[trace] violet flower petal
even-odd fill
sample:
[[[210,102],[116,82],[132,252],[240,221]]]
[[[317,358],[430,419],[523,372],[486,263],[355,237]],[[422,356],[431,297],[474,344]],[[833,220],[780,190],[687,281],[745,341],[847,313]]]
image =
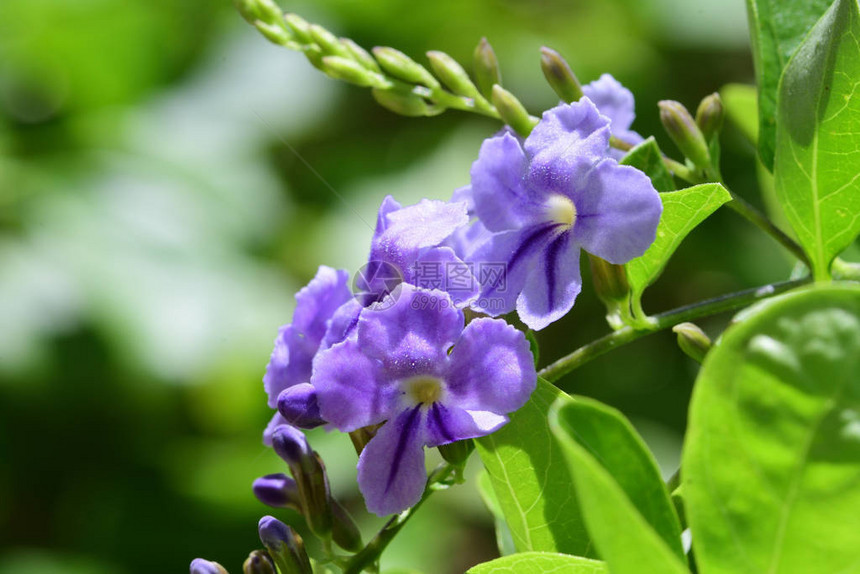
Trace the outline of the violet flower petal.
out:
[[[540,330],[567,314],[573,306],[577,296],[581,290],[582,282],[580,270],[580,247],[574,242],[570,230],[556,235],[546,246],[537,258],[537,262],[517,300],[517,313],[521,320],[533,330]]]
[[[435,403],[427,411],[426,431],[427,435],[426,442],[427,446],[433,447],[457,441],[484,436],[499,429],[508,422],[507,416],[487,411],[468,411],[455,406],[448,407],[441,403]]]
[[[633,94],[612,76],[604,73],[599,79],[583,86],[583,92],[597,107],[601,114],[609,118],[611,134],[631,144],[635,145],[643,141],[642,136],[630,129],[635,117],[635,103]]]

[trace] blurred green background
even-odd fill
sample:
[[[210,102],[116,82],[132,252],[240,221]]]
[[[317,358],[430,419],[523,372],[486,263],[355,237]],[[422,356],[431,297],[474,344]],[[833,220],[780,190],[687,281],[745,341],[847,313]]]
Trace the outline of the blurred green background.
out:
[[[259,546],[255,522],[269,511],[251,496],[252,479],[283,467],[259,439],[269,416],[261,380],[278,326],[290,320],[295,292],[323,264],[355,270],[364,261],[377,206],[386,193],[409,205],[422,197],[444,198],[465,182],[481,141],[500,125],[453,111],[432,119],[400,118],[376,106],[368,92],[324,78],[299,55],[270,45],[239,17],[227,0],[1,0],[0,5],[0,574],[184,572],[196,555],[214,559],[237,572],[248,551]],[[609,71],[637,94],[638,132],[657,135],[666,150],[675,151],[658,127],[656,101],[677,98],[694,110],[700,98],[729,82],[753,82],[743,0],[501,0],[418,2],[403,0],[329,0],[283,5],[365,46],[392,45],[417,58],[430,48],[446,51],[465,64],[481,36],[487,36],[499,55],[505,84],[534,114],[557,103],[538,66],[541,44],[564,53],[583,82]],[[676,467],[695,368],[664,332],[582,367],[562,382],[565,390],[591,395],[623,409],[653,446],[667,474]],[[731,213],[719,212],[690,237],[646,299],[646,310],[656,312],[732,290],[785,278],[790,268],[775,245]],[[459,572],[496,554],[492,523],[471,483],[435,497],[392,545],[383,563],[431,573]],[[587,286],[572,314],[540,334],[543,364],[607,331],[600,306]],[[346,437],[318,432],[311,439],[326,459],[335,493],[362,516],[355,480],[355,456]],[[735,190],[759,205],[753,148],[729,125],[724,136],[725,171]],[[725,317],[702,324],[713,334],[726,322]],[[364,522],[369,534],[381,522]]]

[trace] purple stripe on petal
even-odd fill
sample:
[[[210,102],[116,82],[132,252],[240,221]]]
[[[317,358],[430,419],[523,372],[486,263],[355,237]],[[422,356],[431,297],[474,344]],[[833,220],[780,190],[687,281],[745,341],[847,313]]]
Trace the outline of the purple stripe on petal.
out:
[[[496,430],[508,422],[508,418],[504,415],[486,411],[476,411],[466,410],[454,404],[448,406],[437,404],[430,409],[427,424],[427,445],[432,447],[451,443],[456,441],[484,436]]]
[[[517,311],[521,320],[533,330],[538,330],[559,319],[571,309],[580,290],[582,281],[579,267],[580,257],[580,247],[574,240],[570,232],[561,236],[553,249],[547,248],[540,255],[539,267],[547,273],[533,273],[528,279],[524,288],[517,299]],[[551,284],[547,281],[547,277],[551,272],[553,279]]]
[[[563,233],[549,243],[546,249],[543,261],[543,267],[546,278],[548,298],[548,304],[550,308],[554,307],[555,292],[556,286],[556,269],[558,256],[563,247],[566,246],[570,239],[570,233]]]
[[[450,422],[449,420],[446,424],[446,418],[450,417],[447,408],[440,404],[436,403],[430,408],[428,426],[432,428],[434,432],[443,438],[446,443],[454,442],[456,439],[447,427]]]
[[[388,493],[396,478],[402,462],[407,445],[410,443],[418,429],[418,424],[420,421],[420,406],[417,406],[408,413],[400,431],[400,435],[394,453],[394,457],[391,465],[386,483],[385,492]]]
[[[490,297],[503,287],[508,288],[508,279],[515,275],[525,273],[520,269],[527,267],[531,258],[544,242],[546,242],[553,231],[558,228],[561,224],[547,223],[523,231],[520,235],[518,242],[509,256],[505,258],[506,266],[504,280],[499,280],[490,285],[485,287],[481,294],[482,298]]]

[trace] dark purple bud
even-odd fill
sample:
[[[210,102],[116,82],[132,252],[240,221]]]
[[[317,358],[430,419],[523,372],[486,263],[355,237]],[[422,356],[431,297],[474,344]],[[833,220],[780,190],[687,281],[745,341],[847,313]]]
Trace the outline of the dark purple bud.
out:
[[[300,502],[297,484],[293,479],[282,473],[276,474],[270,474],[256,479],[253,484],[253,491],[255,495],[262,503],[275,508],[291,508],[300,512]]]
[[[312,450],[303,432],[297,428],[287,425],[281,425],[275,429],[272,435],[272,445],[277,454],[289,465],[300,465],[312,455]]]
[[[277,570],[272,558],[266,551],[258,550],[254,550],[249,555],[243,565],[243,574],[277,574]]]
[[[302,539],[292,528],[271,516],[265,516],[259,521],[258,530],[260,538],[276,565],[281,574],[312,574],[312,569]]]
[[[278,398],[278,410],[287,422],[299,428],[310,429],[323,425],[326,421],[321,417],[315,388],[309,383],[302,383],[288,388],[281,392]]]
[[[190,565],[190,574],[228,574],[227,572],[220,564],[200,558],[197,558],[192,561]]]

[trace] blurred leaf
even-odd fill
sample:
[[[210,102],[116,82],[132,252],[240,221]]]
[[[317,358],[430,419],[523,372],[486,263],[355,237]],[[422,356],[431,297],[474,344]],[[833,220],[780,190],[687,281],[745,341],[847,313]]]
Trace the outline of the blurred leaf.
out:
[[[761,160],[769,170],[773,170],[776,136],[776,114],[778,85],[781,76],[792,54],[809,30],[830,5],[830,0],[747,0],[749,23],[758,87],[760,117],[759,122],[760,126],[758,144]]]
[[[703,572],[742,574],[746,573],[805,574],[812,572],[860,573],[860,550],[856,538],[860,528],[860,355],[860,286],[848,284],[820,286],[792,293],[753,308],[742,321],[729,328],[706,360],[695,385],[682,465],[685,508],[695,544],[696,559]]]
[[[729,119],[754,146],[758,139],[758,107],[756,86],[732,83],[724,86],[720,89],[720,96]]]
[[[660,194],[663,205],[663,212],[657,230],[656,240],[642,256],[632,260],[626,264],[629,284],[637,306],[644,290],[659,277],[672,255],[686,236],[698,225],[719,207],[731,199],[729,193],[719,183],[707,183],[672,192],[665,192]]]
[[[591,555],[591,546],[580,513],[570,474],[558,444],[553,439],[548,427],[547,416],[553,404],[571,401],[570,397],[546,381],[538,378],[538,386],[527,404],[510,416],[510,422],[498,432],[476,440],[477,449],[490,478],[500,506],[510,528],[516,547],[520,552],[533,551],[563,552],[583,556]]]
[[[779,91],[776,161],[774,168],[776,191],[801,245],[809,256],[816,280],[829,279],[832,259],[850,244],[860,231],[860,105],[860,97],[856,95],[857,79],[860,75],[860,14],[856,0],[837,0],[808,36],[787,66]]]
[[[571,555],[545,552],[526,552],[497,559],[476,566],[468,570],[467,574],[543,574],[549,572],[562,572],[568,574],[608,574],[608,570],[604,562]]]
[[[658,191],[672,191],[676,189],[673,177],[664,164],[662,153],[653,136],[647,139],[630,150],[623,158],[620,163],[624,165],[629,165],[643,171],[651,179],[654,186]]]
[[[575,482],[576,491],[588,529],[600,554],[609,564],[613,573],[670,572],[686,572],[685,557],[680,538],[681,531],[678,519],[654,458],[632,426],[620,413],[594,400],[578,397],[574,401],[560,406],[551,417],[552,431],[562,447]]]
[[[495,525],[496,542],[500,553],[503,556],[516,553],[516,549],[514,543],[512,534],[505,520],[504,514],[502,510],[492,485],[489,475],[486,470],[482,470],[479,474],[477,480],[477,486],[482,499],[486,506],[493,516]]]

